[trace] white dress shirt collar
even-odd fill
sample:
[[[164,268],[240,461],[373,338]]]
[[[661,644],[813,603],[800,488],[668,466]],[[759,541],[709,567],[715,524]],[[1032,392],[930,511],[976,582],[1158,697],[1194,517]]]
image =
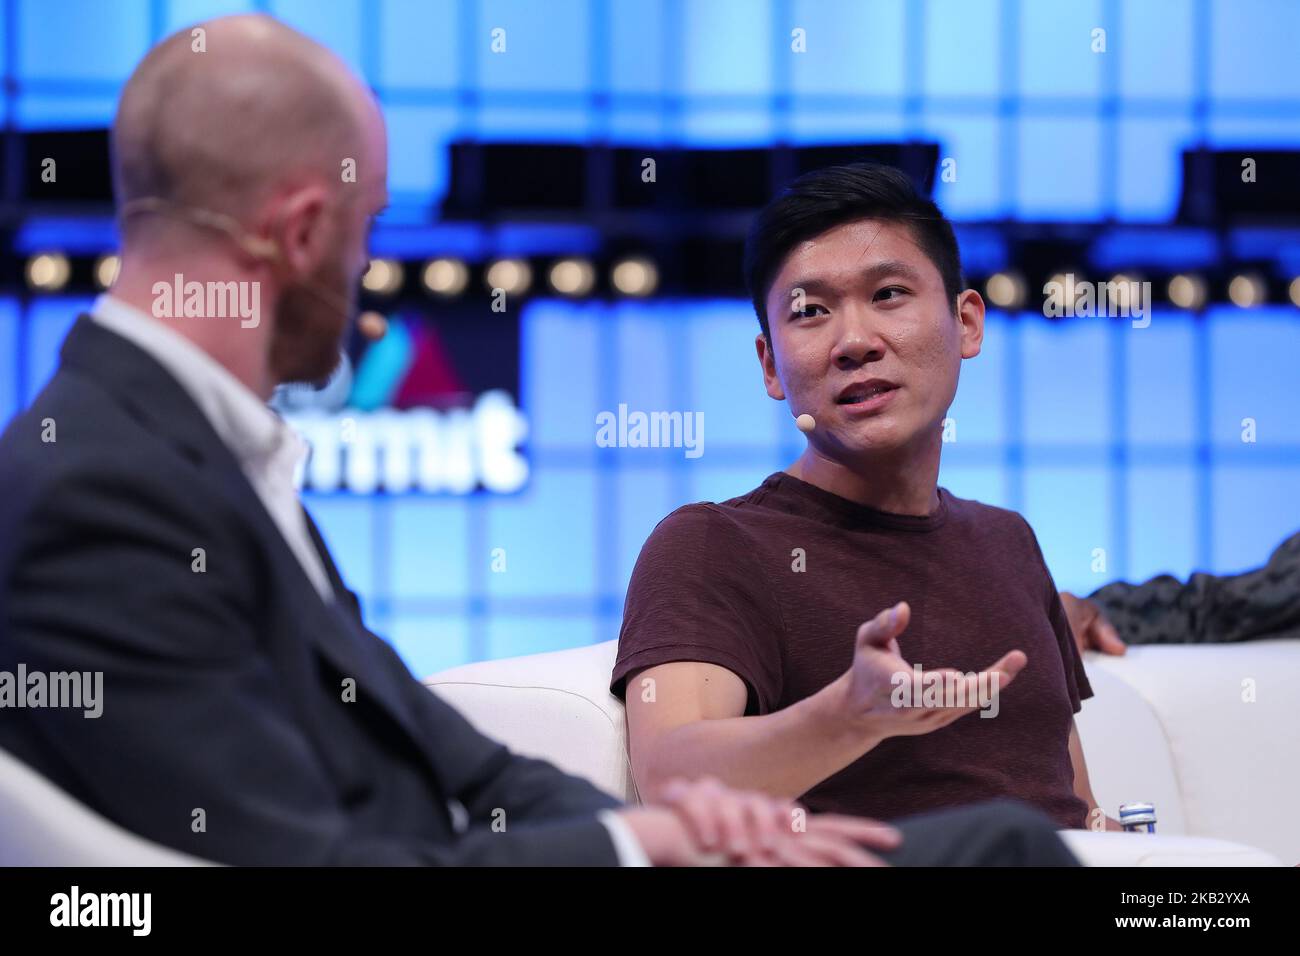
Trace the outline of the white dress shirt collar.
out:
[[[242,464],[251,461],[263,462],[273,457],[282,444],[302,443],[300,439],[266,403],[213,358],[186,338],[142,311],[108,294],[97,297],[90,314],[95,321],[146,351],[172,375],[196,403],[223,442]]]

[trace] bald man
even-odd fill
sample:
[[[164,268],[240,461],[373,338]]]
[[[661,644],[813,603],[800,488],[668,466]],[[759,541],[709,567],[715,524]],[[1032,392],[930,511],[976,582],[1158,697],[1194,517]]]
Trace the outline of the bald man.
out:
[[[413,678],[389,646],[369,631],[293,486],[304,445],[264,403],[280,382],[321,380],[334,369],[366,262],[368,227],[387,202],[385,125],[372,95],[337,58],[314,42],[267,17],[239,15],[169,36],[148,54],[125,85],[113,130],[113,171],[122,231],[121,270],[112,290],[74,324],[51,382],[0,438],[0,669],[56,686],[56,675],[83,675],[93,709],[22,686],[23,708],[0,697],[0,745],[118,825],[201,858],[236,864],[676,864],[704,861],[873,864],[900,839],[892,829],[865,821],[823,816],[796,835],[789,804],[699,781],[666,787],[655,806],[632,809],[542,761],[522,758],[484,736]]]

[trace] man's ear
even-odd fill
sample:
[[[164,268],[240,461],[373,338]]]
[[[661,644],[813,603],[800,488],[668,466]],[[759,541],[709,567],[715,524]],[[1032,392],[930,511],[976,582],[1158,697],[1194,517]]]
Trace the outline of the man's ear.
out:
[[[770,397],[779,401],[785,400],[785,395],[776,370],[773,350],[766,334],[760,331],[755,340],[757,354],[763,372],[765,388]]]
[[[979,293],[973,289],[966,289],[957,298],[957,318],[961,328],[961,355],[963,359],[972,358],[980,353],[984,331],[985,304]]]
[[[326,219],[327,195],[325,188],[316,182],[281,196],[275,207],[270,210],[264,233],[278,245],[281,262],[295,274],[302,275],[312,273],[328,252],[331,239]]]

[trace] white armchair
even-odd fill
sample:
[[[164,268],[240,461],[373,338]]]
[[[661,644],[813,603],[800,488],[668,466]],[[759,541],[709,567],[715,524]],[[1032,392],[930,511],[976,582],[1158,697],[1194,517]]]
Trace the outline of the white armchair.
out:
[[[1069,846],[1089,865],[1271,865],[1300,863],[1300,819],[1295,812],[1300,776],[1300,642],[1278,640],[1235,645],[1134,647],[1122,659],[1089,655],[1086,664],[1095,693],[1077,717],[1096,799],[1115,817],[1120,802],[1154,802],[1159,819],[1157,836],[1062,830]],[[627,802],[638,799],[626,755],[626,727],[622,704],[607,689],[617,644],[611,641],[576,649],[466,665],[431,676],[424,682],[465,714],[482,731],[527,755],[543,757]],[[1253,680],[1253,703],[1242,684]]]

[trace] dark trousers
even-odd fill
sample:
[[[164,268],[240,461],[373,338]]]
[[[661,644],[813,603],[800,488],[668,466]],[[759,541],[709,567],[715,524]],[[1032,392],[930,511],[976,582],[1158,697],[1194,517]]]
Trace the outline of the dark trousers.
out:
[[[928,812],[890,822],[902,832],[903,840],[900,848],[879,855],[893,866],[1081,866],[1057,834],[1058,825],[1041,812],[1016,801],[1001,799],[955,809]]]

